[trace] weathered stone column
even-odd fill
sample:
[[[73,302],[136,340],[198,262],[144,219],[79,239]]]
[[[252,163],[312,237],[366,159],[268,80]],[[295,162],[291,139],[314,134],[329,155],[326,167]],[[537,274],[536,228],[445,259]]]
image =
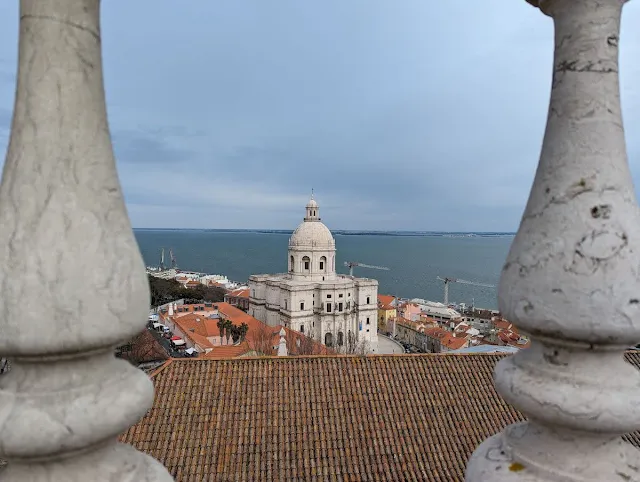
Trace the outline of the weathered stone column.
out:
[[[18,83],[11,136],[0,191],[0,353],[11,359],[12,369],[0,378],[0,458],[10,462],[2,474],[3,482],[171,481],[168,472],[155,460],[115,440],[118,435],[138,420],[152,403],[153,387],[146,375],[113,355],[114,347],[138,333],[146,323],[149,296],[144,267],[127,216],[117,176],[107,122],[102,74],[98,0],[21,0]]]
[[[551,100],[542,152],[530,198],[502,274],[499,292],[499,306],[505,317],[532,336],[532,347],[500,362],[495,371],[496,387],[506,400],[526,415],[530,422],[513,425],[480,445],[469,462],[466,481],[640,481],[640,451],[621,440],[620,435],[640,428],[640,373],[622,358],[626,348],[640,341],[640,218],[626,156],[619,95],[618,72],[619,26],[623,0],[545,0],[535,4],[555,21],[555,54]]]

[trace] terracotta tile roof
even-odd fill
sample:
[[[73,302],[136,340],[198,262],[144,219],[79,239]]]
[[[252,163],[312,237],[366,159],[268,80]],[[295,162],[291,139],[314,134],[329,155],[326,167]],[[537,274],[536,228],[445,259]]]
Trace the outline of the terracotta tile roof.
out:
[[[217,313],[223,318],[230,320],[234,325],[239,326],[243,323],[247,324],[248,328],[246,337],[250,350],[254,350],[266,355],[275,355],[280,338],[279,333],[282,326],[269,326],[238,308],[226,302],[209,303],[209,307],[203,304],[182,305],[181,308],[186,311],[175,315],[172,319],[185,335],[204,349],[215,348],[216,355],[211,355],[217,358],[222,357],[219,345],[211,342],[207,339],[213,337],[219,338],[220,333],[217,324],[218,319],[207,318],[213,313]],[[305,354],[313,354],[318,355],[335,353],[320,343],[310,340],[300,333],[285,327],[289,351],[292,354],[300,354],[300,350]],[[231,358],[238,356],[235,349],[228,352]],[[160,317],[164,320],[168,315],[162,313]]]
[[[241,288],[239,289],[233,290],[228,293],[227,296],[230,297],[249,298],[249,289],[247,288]]]
[[[494,354],[409,355],[360,357],[291,357],[224,360],[171,360],[155,373],[156,394],[154,404],[145,417],[120,438],[160,460],[170,471],[177,482],[226,481],[354,480],[363,481],[412,480],[446,482],[463,481],[466,460],[478,443],[512,423],[523,419],[522,415],[504,402],[494,389],[492,375],[495,363],[506,355]],[[627,359],[640,369],[640,353],[627,353]],[[640,448],[640,433],[626,435],[627,440]]]
[[[135,364],[167,360],[169,357],[165,350],[152,333],[147,328],[131,340],[128,344],[123,346],[124,350],[118,350],[118,357],[130,361]]]
[[[224,359],[235,358],[254,351],[246,341],[237,345],[223,345],[214,347],[211,351],[205,354],[200,355],[199,358],[210,359]]]
[[[515,328],[512,324],[512,323],[506,320],[502,319],[497,319],[493,321],[492,322],[496,329],[505,330],[515,330]]]
[[[394,302],[395,298],[394,296],[378,294],[377,296],[378,304],[381,305],[390,305]],[[395,307],[391,307],[390,309],[395,309]]]

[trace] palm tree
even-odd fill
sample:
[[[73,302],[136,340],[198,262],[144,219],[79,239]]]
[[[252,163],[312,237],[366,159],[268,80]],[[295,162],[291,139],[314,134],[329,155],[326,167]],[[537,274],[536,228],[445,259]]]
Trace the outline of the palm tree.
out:
[[[227,344],[229,344],[229,340],[231,337],[231,331],[234,325],[233,324],[230,320],[225,320],[225,330],[226,334]]]
[[[231,334],[233,342],[234,345],[238,343],[240,339],[241,334],[241,330],[239,326],[233,325],[231,330]]]
[[[248,325],[246,323],[242,323],[239,328],[240,332],[240,340],[241,342],[245,340],[249,328]]]
[[[221,318],[220,318],[217,323],[217,326],[219,330],[221,341],[221,345],[225,333],[226,323],[224,322],[226,321]]]

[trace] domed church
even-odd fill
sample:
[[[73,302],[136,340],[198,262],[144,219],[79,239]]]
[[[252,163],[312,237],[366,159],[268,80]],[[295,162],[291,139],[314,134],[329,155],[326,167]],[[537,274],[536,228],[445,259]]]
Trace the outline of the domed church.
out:
[[[378,281],[372,279],[358,278],[343,274],[337,274],[335,268],[335,241],[330,231],[320,219],[319,206],[312,196],[306,207],[305,217],[289,239],[287,262],[288,273],[253,275],[249,278],[250,297],[249,302],[249,314],[271,326],[284,325],[339,351],[347,351],[356,345],[372,353],[378,352],[377,321],[377,301]]]

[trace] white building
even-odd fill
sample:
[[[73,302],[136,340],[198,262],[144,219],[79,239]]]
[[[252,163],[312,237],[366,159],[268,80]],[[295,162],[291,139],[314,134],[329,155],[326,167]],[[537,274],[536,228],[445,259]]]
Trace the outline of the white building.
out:
[[[410,303],[418,305],[424,314],[439,321],[446,321],[455,320],[461,318],[461,314],[455,310],[439,302],[430,301],[418,298],[410,299]]]
[[[335,241],[329,229],[320,221],[318,204],[312,197],[306,207],[306,216],[289,239],[288,258],[288,273],[269,275],[252,275],[249,280],[249,314],[271,326],[282,325],[301,332],[328,346],[340,349],[348,344],[347,340],[357,340],[358,344],[366,343],[370,352],[378,352],[377,323],[377,298],[378,284],[377,280],[349,276],[335,273]]]

